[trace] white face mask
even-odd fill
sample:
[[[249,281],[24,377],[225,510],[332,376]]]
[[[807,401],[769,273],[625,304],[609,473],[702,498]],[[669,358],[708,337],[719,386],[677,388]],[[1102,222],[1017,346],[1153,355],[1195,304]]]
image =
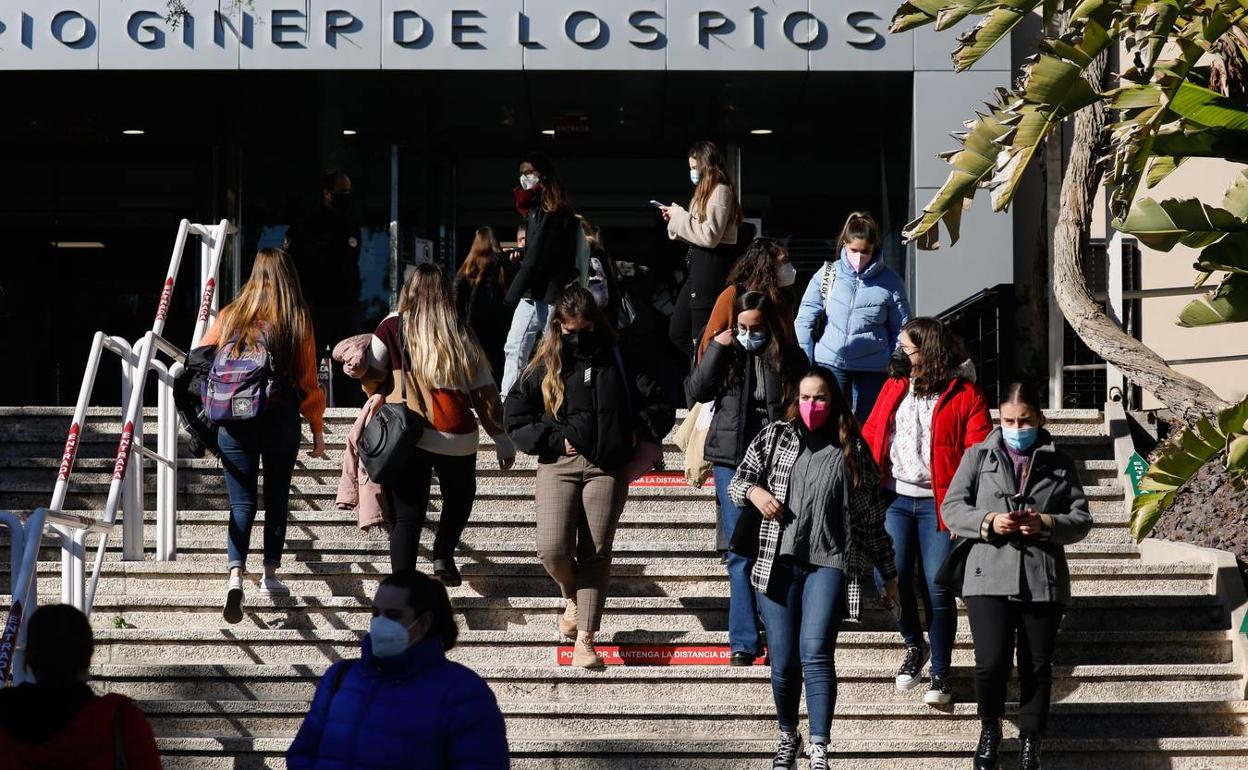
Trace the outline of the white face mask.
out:
[[[791,286],[796,282],[797,274],[796,268],[790,263],[786,262],[778,268],[777,273],[778,285],[783,288]]]
[[[370,642],[373,655],[379,658],[389,658],[398,656],[407,650],[410,645],[409,631],[411,626],[406,627],[397,621],[379,615],[372,619],[370,627]]]
[[[690,169],[689,175],[691,182],[695,185],[699,184],[701,177],[700,172],[696,169]]]
[[[527,191],[536,187],[540,181],[540,177],[535,174],[524,174],[526,175],[521,175],[519,179],[521,188]]]

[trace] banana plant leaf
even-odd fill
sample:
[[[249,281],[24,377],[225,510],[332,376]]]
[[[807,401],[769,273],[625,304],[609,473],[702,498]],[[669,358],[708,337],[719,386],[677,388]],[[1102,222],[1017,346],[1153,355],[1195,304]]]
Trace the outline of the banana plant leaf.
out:
[[[1248,275],[1240,273],[1233,273],[1224,280],[1218,289],[1191,302],[1181,311],[1176,323],[1184,327],[1195,327],[1248,321]]]
[[[1157,156],[1170,156],[1178,158],[1193,157],[1211,157],[1220,158],[1233,162],[1248,163],[1248,131],[1239,131],[1224,129],[1198,129],[1183,125],[1173,130],[1160,132],[1155,137],[1152,152]]]
[[[1206,417],[1192,427],[1184,428],[1180,435],[1157,453],[1140,485],[1142,492],[1133,502],[1130,526],[1132,533],[1138,541],[1147,537],[1160,517],[1173,502],[1176,493],[1207,463],[1221,452],[1227,452],[1227,467],[1236,476],[1241,478],[1245,470],[1244,458],[1248,451],[1244,446],[1248,439],[1248,398],[1218,413],[1216,421]],[[1232,461],[1232,450],[1236,459]]]
[[[1168,105],[1170,110],[1196,124],[1206,127],[1248,131],[1248,106],[1225,97],[1216,92],[1185,80],[1177,90]]]
[[[1241,219],[1248,219],[1248,170],[1240,174],[1228,189],[1223,198],[1222,207],[1233,215]]]
[[[1145,181],[1146,187],[1150,189],[1154,187],[1175,171],[1186,161],[1187,157],[1171,156],[1159,156],[1153,158],[1150,162]]]
[[[910,30],[934,22],[942,9],[949,5],[948,0],[910,0],[901,5],[895,13],[889,28],[890,33],[898,33]]]
[[[1214,244],[1204,249],[1198,257],[1194,265],[1197,270],[1209,273],[1220,271],[1248,274],[1248,232],[1231,234]]]
[[[1202,249],[1219,241],[1229,233],[1248,231],[1248,223],[1222,208],[1207,205],[1196,199],[1167,199],[1159,202],[1147,197],[1140,200],[1118,228],[1135,236],[1147,246],[1164,251],[1168,251],[1179,244]]]
[[[1021,21],[1029,17],[1042,0],[1004,0],[1004,2],[996,2],[992,11],[973,28],[958,39],[958,47],[953,54],[954,71],[963,71],[971,67],[996,46],[1002,39],[1006,38]]]

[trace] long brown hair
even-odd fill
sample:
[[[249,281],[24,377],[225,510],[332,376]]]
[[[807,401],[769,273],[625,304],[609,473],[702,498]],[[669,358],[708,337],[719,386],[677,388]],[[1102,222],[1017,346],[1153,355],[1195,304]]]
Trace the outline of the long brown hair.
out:
[[[734,302],[731,330],[735,336],[740,313],[757,309],[761,314],[768,333],[768,343],[759,355],[764,359],[764,367],[776,372],[781,384],[781,402],[788,402],[796,388],[797,381],[791,379],[785,365],[784,346],[788,344],[788,336],[781,322],[778,308],[769,296],[761,292],[745,292],[737,296]],[[732,358],[727,375],[724,381],[726,386],[732,386],[741,382],[745,375],[745,367],[749,365],[748,356],[742,348],[734,345]]]
[[[707,205],[711,196],[720,184],[728,186],[732,192],[730,196],[730,214],[732,223],[739,226],[744,218],[725,159],[719,148],[711,141],[697,141],[689,151],[688,157],[694,161],[700,177],[691,202],[691,213],[695,213],[700,218],[705,219]]]
[[[878,248],[881,242],[881,235],[879,226],[870,213],[863,211],[856,211],[849,214],[838,236],[836,244],[836,251],[838,255],[847,242],[858,240],[865,240],[871,247],[873,252]]]
[[[572,213],[574,207],[556,167],[550,158],[541,153],[533,152],[522,157],[521,161],[530,163],[539,174],[542,205],[543,210],[550,213],[557,212]]]
[[[614,345],[617,339],[615,330],[588,290],[574,284],[562,290],[553,301],[549,325],[540,342],[532,359],[524,370],[522,377],[527,377],[544,365],[545,371],[541,386],[546,413],[557,419],[565,397],[562,375],[562,338],[565,321],[579,319],[592,322],[596,331],[603,336],[607,344]]]
[[[800,383],[807,378],[816,378],[821,380],[829,392],[829,420],[816,432],[829,434],[835,424],[843,457],[854,488],[859,488],[862,482],[857,453],[862,441],[860,426],[832,371],[823,366],[813,365],[798,380],[799,386],[795,391],[786,409],[785,419],[790,422],[800,421]]]
[[[492,227],[485,226],[477,229],[469,253],[457,273],[458,277],[466,279],[472,286],[478,286],[486,277],[490,267],[498,265],[498,259],[501,249]],[[496,269],[495,274],[500,290],[505,289],[506,281],[503,269]]]
[[[911,320],[902,328],[902,332],[909,336],[918,350],[919,361],[914,364],[910,377],[912,390],[916,395],[929,396],[943,393],[949,383],[956,375],[957,368],[963,358],[960,354],[962,348],[955,334],[941,320],[930,317],[919,317]]]
[[[777,259],[786,251],[781,243],[771,238],[760,237],[753,240],[743,255],[734,264],[726,281],[729,286],[735,285],[747,292],[760,292],[766,294],[777,305],[781,305],[782,295],[777,273]]]
[[[294,378],[296,364],[305,341],[312,332],[309,311],[303,296],[296,267],[286,251],[275,248],[264,248],[257,253],[250,276],[237,298],[220,311],[218,339],[222,345],[234,340],[233,352],[236,357],[255,345],[263,324],[267,324],[265,331],[275,373],[284,378]]]
[[[469,390],[485,357],[475,336],[469,327],[459,322],[454,304],[451,284],[447,272],[435,263],[416,264],[401,290],[397,309],[403,329],[403,339],[410,364],[410,373],[416,382],[427,388],[457,387]]]

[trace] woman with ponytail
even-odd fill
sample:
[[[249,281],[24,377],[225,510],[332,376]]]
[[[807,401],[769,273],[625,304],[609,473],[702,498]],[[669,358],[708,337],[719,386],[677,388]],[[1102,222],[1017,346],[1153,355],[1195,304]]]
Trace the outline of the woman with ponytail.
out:
[[[566,604],[558,623],[559,633],[575,641],[572,664],[596,670],[604,666],[594,647],[609,583],[614,533],[625,504],[629,482],[628,469],[640,441],[663,442],[674,421],[674,411],[643,365],[621,351],[615,330],[589,291],[576,285],[563,290],[552,305],[551,324],[534,357],[506,399],[506,426],[518,449],[538,459],[535,495],[538,556],[559,587]]]
[[[837,259],[827,263],[810,281],[801,300],[795,324],[798,343],[811,362],[829,368],[834,374],[860,423],[865,423],[885,382],[888,360],[897,346],[902,328],[911,317],[902,279],[883,263],[880,248],[882,241],[879,227],[869,213],[855,212],[849,215],[836,242]]]
[[[432,547],[433,573],[448,587],[458,586],[462,581],[453,556],[474,504],[479,437],[478,420],[494,441],[498,465],[505,470],[514,465],[515,451],[502,426],[502,406],[487,357],[470,328],[459,323],[449,275],[436,264],[425,263],[415,266],[402,289],[397,312],[384,319],[374,333],[369,352],[371,370],[385,373],[389,403],[404,403],[424,421],[425,428],[408,466],[387,489],[394,518],[390,534],[391,562],[395,573],[414,569],[428,505],[433,473],[437,474],[442,499],[438,531]]]
[[[784,420],[771,423],[751,442],[730,486],[731,500],[738,506],[752,505],[763,515],[751,577],[767,636],[773,692],[781,735],[772,768],[794,768],[802,741],[798,728],[801,691],[804,680],[810,727],[810,770],[825,770],[836,694],[835,648],[841,620],[859,617],[861,575],[875,566],[886,579],[882,590],[887,604],[896,605],[898,594],[892,545],[884,527],[885,500],[877,467],[831,371],[815,366],[800,379],[795,397],[790,400]]]

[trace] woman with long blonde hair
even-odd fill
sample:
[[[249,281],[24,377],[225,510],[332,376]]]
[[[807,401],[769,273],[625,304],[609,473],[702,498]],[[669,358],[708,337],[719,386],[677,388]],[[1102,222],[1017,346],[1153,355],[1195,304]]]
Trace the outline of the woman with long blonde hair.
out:
[[[501,250],[493,228],[486,226],[477,229],[469,253],[456,275],[455,295],[459,321],[472,329],[485,353],[496,382],[503,374],[503,348],[510,323],[510,318],[504,304],[507,282],[500,258]]]
[[[424,263],[413,268],[400,293],[398,311],[383,320],[374,333],[369,353],[370,368],[385,375],[377,387],[388,387],[387,402],[404,403],[402,378],[406,377],[406,405],[426,424],[415,454],[397,482],[387,486],[393,517],[390,539],[392,568],[396,572],[415,568],[421,532],[427,511],[433,472],[437,474],[442,498],[441,516],[432,551],[434,573],[446,586],[457,586],[462,581],[453,556],[474,504],[476,485],[476,456],[479,448],[478,419],[494,441],[499,467],[505,470],[513,466],[515,451],[503,429],[501,401],[487,359],[471,330],[459,324],[449,274],[436,264]]]
[[[674,421],[674,411],[641,363],[620,351],[615,331],[589,291],[574,285],[561,291],[552,305],[551,324],[535,355],[506,399],[506,428],[519,449],[538,458],[535,498],[538,554],[546,570],[558,584],[567,605],[557,624],[561,634],[575,640],[573,665],[594,669],[604,666],[594,647],[609,582],[614,532],[625,503],[629,483],[628,470],[639,441],[662,442]]]
[[[257,252],[251,275],[236,299],[224,308],[202,341],[204,346],[219,346],[213,368],[230,366],[230,362],[259,354],[268,356],[267,404],[261,412],[246,419],[226,420],[219,425],[218,438],[231,508],[227,545],[230,574],[223,616],[229,624],[242,620],[243,587],[242,582],[258,500],[258,480],[261,463],[265,472],[264,499],[263,576],[258,584],[261,595],[287,595],[290,591],[274,576],[283,551],[289,507],[289,487],[301,439],[300,412],[310,424],[314,446],[308,454],[315,459],[325,456],[323,426],[325,396],[318,383],[314,332],[295,266],[285,251],[268,247]]]

